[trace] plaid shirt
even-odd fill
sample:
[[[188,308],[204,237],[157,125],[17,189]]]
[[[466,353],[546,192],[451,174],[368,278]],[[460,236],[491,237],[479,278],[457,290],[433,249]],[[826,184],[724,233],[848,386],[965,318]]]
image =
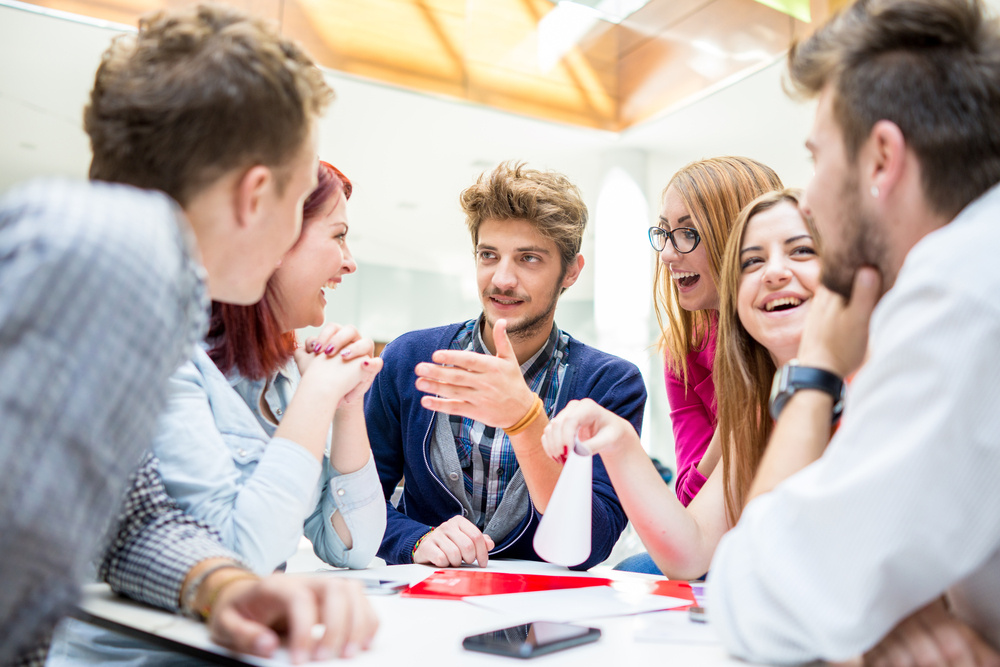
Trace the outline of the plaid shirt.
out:
[[[0,378],[0,529],[0,663],[5,663],[46,633],[76,600],[88,562],[95,555],[128,479],[150,443],[157,416],[164,405],[167,380],[203,332],[207,305],[202,270],[189,253],[188,229],[175,204],[162,194],[99,183],[50,181],[30,183],[13,191],[0,202]]]
[[[481,531],[485,527],[501,502],[506,487],[518,468],[518,463],[509,439],[503,430],[468,418],[452,415],[450,421],[460,463],[463,469],[465,490],[472,503],[471,519]],[[544,346],[520,367],[527,386],[542,398],[546,413],[552,417],[566,369],[565,359],[569,336],[554,326]],[[470,320],[458,333],[449,348],[490,355],[483,342],[479,319]]]

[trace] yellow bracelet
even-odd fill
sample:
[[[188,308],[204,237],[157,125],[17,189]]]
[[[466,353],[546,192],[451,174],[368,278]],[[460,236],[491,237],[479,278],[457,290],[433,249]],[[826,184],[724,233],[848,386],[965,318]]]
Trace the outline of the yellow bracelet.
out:
[[[251,579],[256,581],[260,581],[260,577],[253,573],[245,570],[238,570],[220,583],[210,592],[209,596],[204,605],[198,608],[198,612],[204,620],[208,620],[212,612],[213,607],[223,589],[238,581]]]
[[[536,394],[532,405],[522,419],[511,426],[503,429],[509,437],[515,436],[528,428],[544,411],[544,404],[541,398]]]

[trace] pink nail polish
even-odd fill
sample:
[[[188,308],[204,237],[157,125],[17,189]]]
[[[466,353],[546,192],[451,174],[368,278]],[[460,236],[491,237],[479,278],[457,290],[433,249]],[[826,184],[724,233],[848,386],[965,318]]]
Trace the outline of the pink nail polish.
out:
[[[335,350],[335,345],[331,344],[326,348],[325,353],[328,355],[332,354]]]

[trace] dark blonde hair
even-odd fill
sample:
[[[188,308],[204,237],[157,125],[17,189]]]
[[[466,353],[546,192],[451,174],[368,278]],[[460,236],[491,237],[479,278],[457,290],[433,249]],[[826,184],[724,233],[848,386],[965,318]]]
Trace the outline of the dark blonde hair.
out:
[[[939,214],[952,216],[1000,180],[1000,32],[996,19],[988,19],[979,0],[861,0],[842,11],[805,40],[793,45],[788,55],[790,82],[798,95],[813,98],[830,85],[833,93],[833,115],[843,132],[846,155],[852,162],[877,121],[885,119],[897,125],[919,160],[923,191],[931,207]]]
[[[523,219],[529,222],[544,236],[554,241],[559,249],[563,272],[579,253],[589,214],[579,189],[562,174],[552,171],[541,171],[527,168],[524,163],[508,161],[500,164],[490,173],[483,172],[474,184],[461,193],[460,200],[474,245],[478,245],[478,230],[485,220],[506,220]]]
[[[798,209],[802,191],[796,189],[785,189],[764,194],[751,202],[740,212],[724,250],[721,278],[718,284],[720,297],[718,339],[713,375],[718,401],[718,427],[722,443],[722,464],[727,517],[734,525],[741,514],[746,497],[773,428],[773,422],[768,411],[770,390],[776,367],[768,350],[749,335],[738,316],[738,294],[742,275],[740,253],[747,227],[756,215],[786,203]],[[815,225],[808,217],[802,217],[818,253],[820,241]]]
[[[717,286],[724,248],[734,222],[741,209],[762,193],[782,188],[781,180],[773,169],[753,159],[734,156],[724,156],[692,162],[675,173],[663,191],[663,198],[671,187],[676,190],[689,214],[708,255],[711,281]],[[702,349],[707,342],[714,314],[709,311],[687,311],[679,306],[677,287],[665,265],[657,260],[654,278],[654,310],[661,333],[658,345],[671,372],[686,379],[687,375],[686,357],[695,349]]]
[[[84,125],[93,149],[90,177],[164,191],[183,205],[227,171],[259,164],[274,168],[279,192],[288,178],[287,162],[300,151],[315,119],[325,110],[333,95],[320,70],[295,42],[279,35],[275,27],[226,6],[204,4],[189,8],[155,12],[140,19],[138,34],[119,36],[104,53],[84,115]]]

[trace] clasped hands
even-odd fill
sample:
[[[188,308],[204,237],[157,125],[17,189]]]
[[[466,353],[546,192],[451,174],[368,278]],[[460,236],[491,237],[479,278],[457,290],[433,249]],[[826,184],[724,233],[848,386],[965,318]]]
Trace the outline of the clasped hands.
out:
[[[306,339],[302,348],[295,351],[295,360],[301,375],[305,376],[308,369],[316,365],[316,371],[327,373],[331,388],[340,398],[338,408],[361,405],[365,393],[382,367],[382,359],[373,356],[375,343],[370,339],[362,337],[355,327],[332,323],[324,326],[317,335]]]

